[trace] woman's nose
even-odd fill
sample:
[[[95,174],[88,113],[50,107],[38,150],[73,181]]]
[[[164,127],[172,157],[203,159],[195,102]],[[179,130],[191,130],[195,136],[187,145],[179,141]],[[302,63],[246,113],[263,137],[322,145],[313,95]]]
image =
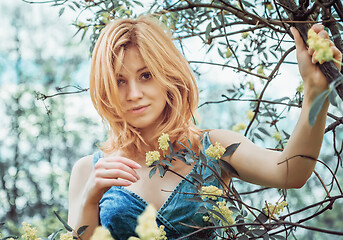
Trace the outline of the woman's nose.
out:
[[[129,84],[129,86],[127,96],[127,100],[132,101],[139,99],[143,97],[143,93],[141,88],[140,87],[136,82],[133,82]]]

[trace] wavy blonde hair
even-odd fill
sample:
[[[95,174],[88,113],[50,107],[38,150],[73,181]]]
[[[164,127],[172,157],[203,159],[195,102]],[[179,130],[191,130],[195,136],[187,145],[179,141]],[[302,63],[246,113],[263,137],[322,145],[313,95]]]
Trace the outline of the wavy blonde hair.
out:
[[[175,145],[176,140],[187,144],[186,136],[191,142],[195,150],[199,150],[201,132],[193,123],[193,114],[196,110],[198,105],[198,90],[193,73],[188,63],[173,44],[170,33],[166,33],[164,29],[156,21],[149,17],[139,17],[136,19],[122,19],[116,20],[108,24],[102,31],[97,41],[93,52],[90,79],[90,93],[93,104],[105,123],[109,125],[109,139],[100,146],[104,152],[109,153],[119,150],[130,156],[137,152],[142,153],[152,148],[157,149],[157,140],[161,133],[165,133],[169,134],[171,142]],[[123,111],[120,104],[117,83],[117,77],[118,73],[121,68],[125,52],[129,45],[137,47],[144,61],[152,75],[166,91],[166,106],[163,112],[163,120],[156,127],[156,133],[151,142],[156,142],[155,146],[149,146],[142,137],[139,130],[127,123],[123,117]]]

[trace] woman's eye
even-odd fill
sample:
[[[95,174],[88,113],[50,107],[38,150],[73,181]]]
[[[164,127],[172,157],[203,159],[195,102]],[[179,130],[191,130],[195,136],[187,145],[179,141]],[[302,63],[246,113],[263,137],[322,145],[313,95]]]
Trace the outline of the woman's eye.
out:
[[[120,86],[124,85],[126,82],[124,79],[118,79],[117,81],[117,85]]]
[[[144,80],[150,80],[152,78],[152,74],[150,72],[146,72],[142,74],[141,75],[141,79]]]

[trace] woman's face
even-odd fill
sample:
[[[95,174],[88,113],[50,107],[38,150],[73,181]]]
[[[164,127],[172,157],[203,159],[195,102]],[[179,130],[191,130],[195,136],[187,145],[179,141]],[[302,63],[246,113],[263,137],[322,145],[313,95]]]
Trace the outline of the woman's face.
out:
[[[124,117],[127,122],[134,127],[141,129],[142,133],[147,132],[153,133],[156,125],[162,121],[162,113],[166,104],[166,90],[163,89],[152,76],[143,59],[138,49],[131,45],[125,52],[125,55],[123,61],[123,65],[118,74],[117,79],[118,88],[121,105],[124,111]]]

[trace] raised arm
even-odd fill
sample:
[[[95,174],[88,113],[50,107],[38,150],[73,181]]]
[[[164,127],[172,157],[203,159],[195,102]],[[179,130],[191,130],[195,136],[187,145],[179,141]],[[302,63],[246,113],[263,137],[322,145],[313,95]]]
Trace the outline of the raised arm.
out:
[[[318,157],[322,142],[325,128],[326,116],[329,103],[326,101],[323,107],[317,118],[315,125],[311,128],[308,118],[310,107],[316,97],[329,87],[324,76],[321,72],[314,58],[315,52],[311,49],[307,49],[296,28],[291,29],[294,36],[295,40],[299,70],[304,82],[305,93],[300,117],[294,130],[283,152],[270,151],[259,147],[254,144],[242,135],[230,131],[216,130],[211,132],[210,137],[212,142],[220,142],[223,146],[227,146],[233,143],[239,142],[241,143],[234,154],[230,157],[225,159],[238,171],[240,179],[256,184],[280,188],[299,188],[303,186],[312,173],[316,163],[315,159]],[[314,25],[312,29],[321,36],[325,38],[329,41],[328,34],[321,25]],[[331,42],[330,44],[334,54],[334,58],[341,62],[342,58],[342,54]],[[310,158],[296,156],[298,155],[309,156]],[[335,64],[340,69],[340,64]]]

